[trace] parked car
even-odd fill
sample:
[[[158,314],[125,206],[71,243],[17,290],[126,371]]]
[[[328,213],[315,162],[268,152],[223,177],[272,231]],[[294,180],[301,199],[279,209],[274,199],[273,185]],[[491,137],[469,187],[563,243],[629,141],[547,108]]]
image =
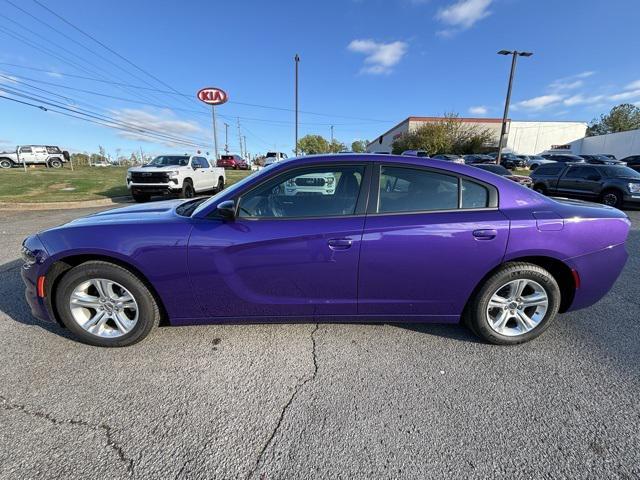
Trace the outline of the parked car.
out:
[[[105,168],[106,167],[111,167],[112,165],[111,163],[106,160],[100,160],[90,163],[90,166],[95,167]]]
[[[556,162],[565,163],[586,163],[582,157],[576,155],[568,154],[543,154],[541,155],[544,159]]]
[[[506,168],[511,169],[522,168],[526,168],[527,164],[523,159],[517,157],[515,154],[507,152],[501,152],[501,160],[500,164]],[[488,154],[495,160],[497,157],[497,152]]]
[[[442,160],[458,164],[464,164],[465,162],[464,158],[460,155],[454,154],[439,154],[429,157],[438,160]]]
[[[626,166],[612,165],[570,164],[557,163],[553,164],[542,165],[531,174],[535,190],[546,195],[555,195],[599,201],[603,204],[620,208],[625,204],[640,205],[640,173]]]
[[[551,163],[552,161],[546,159],[540,155],[517,155],[517,157],[525,161],[527,167],[531,170],[535,170],[539,165],[547,163]]]
[[[640,155],[634,155],[623,158],[621,161],[627,164],[628,167],[640,172]]]
[[[213,167],[205,157],[194,155],[162,155],[155,158],[149,163],[140,167],[133,167],[128,169],[126,181],[132,196],[136,202],[147,202],[152,195],[178,195],[183,198],[191,198],[198,194],[210,191],[221,191],[224,187],[226,177],[224,168],[218,167]]]
[[[625,162],[610,158],[610,156],[604,155],[578,155],[582,158],[589,164],[594,164],[617,165],[625,165]]]
[[[360,155],[348,160],[339,155],[301,157],[279,163],[255,173],[208,199],[176,200],[157,203],[152,207],[136,205],[94,214],[28,237],[23,244],[23,277],[30,309],[36,317],[60,323],[84,342],[107,347],[126,346],[142,340],[160,322],[177,325],[223,322],[308,321],[395,321],[464,323],[486,341],[498,344],[517,344],[538,337],[558,314],[590,306],[604,296],[617,279],[627,259],[625,244],[631,223],[625,214],[617,209],[575,201],[551,199],[484,170],[451,162],[405,156]],[[283,188],[291,179],[328,174],[339,178],[333,195],[286,195]]]
[[[287,159],[288,158],[286,154],[281,152],[268,152],[265,156],[264,166],[267,166]]]
[[[66,162],[70,160],[70,155],[68,151],[62,150],[57,146],[31,145],[18,146],[15,151],[6,151],[0,153],[0,168],[11,168],[18,165],[44,165],[51,168],[61,168]]]
[[[402,152],[402,155],[414,156],[421,157],[429,157],[429,153],[423,150],[406,150]]]
[[[464,160],[466,164],[491,164],[491,163],[495,164],[495,158],[489,155],[481,154],[469,154],[463,156]]]
[[[220,155],[220,159],[217,160],[216,165],[218,167],[224,168],[248,170],[250,166],[246,160],[239,155],[233,154],[224,154]]]
[[[491,164],[474,164],[473,166],[492,173],[502,176],[528,188],[532,188],[532,181],[530,177],[521,175],[515,175],[509,170],[501,165]]]

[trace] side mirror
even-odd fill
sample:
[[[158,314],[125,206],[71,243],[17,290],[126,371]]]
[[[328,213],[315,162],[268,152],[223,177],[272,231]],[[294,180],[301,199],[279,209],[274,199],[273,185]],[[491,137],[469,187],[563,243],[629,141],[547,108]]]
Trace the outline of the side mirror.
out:
[[[217,205],[217,214],[225,219],[231,220],[235,218],[235,202],[232,200],[224,201]]]

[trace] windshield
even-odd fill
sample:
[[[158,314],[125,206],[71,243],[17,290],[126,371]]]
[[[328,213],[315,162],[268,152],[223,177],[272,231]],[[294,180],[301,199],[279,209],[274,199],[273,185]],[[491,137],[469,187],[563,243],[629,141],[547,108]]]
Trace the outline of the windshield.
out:
[[[628,167],[624,166],[604,166],[600,168],[606,177],[613,178],[631,178],[640,179],[640,173]]]
[[[202,210],[207,208],[207,206],[218,201],[223,196],[232,195],[250,181],[259,176],[266,174],[271,171],[271,169],[278,165],[276,162],[265,167],[258,171],[256,171],[225,189],[211,197],[205,202],[199,205],[190,215],[196,215]]]
[[[150,162],[146,165],[153,166],[184,166],[188,165],[189,160],[190,156],[157,156]]]

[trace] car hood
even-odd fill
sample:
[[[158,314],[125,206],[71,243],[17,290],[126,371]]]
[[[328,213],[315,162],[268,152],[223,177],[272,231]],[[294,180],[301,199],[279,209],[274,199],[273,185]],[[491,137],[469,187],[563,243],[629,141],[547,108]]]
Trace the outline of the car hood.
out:
[[[76,219],[70,222],[65,226],[90,226],[123,223],[140,223],[160,221],[175,217],[174,212],[175,208],[186,200],[176,199],[150,203],[130,205],[130,206],[100,212]]]
[[[183,166],[164,166],[160,167],[150,166],[145,167],[144,165],[139,167],[132,167],[127,170],[130,172],[169,172],[173,171],[188,168]]]

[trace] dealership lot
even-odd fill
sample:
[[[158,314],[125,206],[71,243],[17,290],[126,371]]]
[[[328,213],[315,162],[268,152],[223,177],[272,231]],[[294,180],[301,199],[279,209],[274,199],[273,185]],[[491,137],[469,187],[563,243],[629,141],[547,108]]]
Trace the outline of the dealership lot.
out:
[[[34,232],[97,210],[0,212],[0,337],[0,478],[252,478],[489,478],[632,478],[640,476],[640,291],[637,280],[640,269],[640,211],[627,212],[634,222],[628,245],[630,260],[612,292],[593,308],[561,316],[539,340],[516,347],[499,347],[480,343],[462,327],[398,324],[219,325],[202,327],[161,328],[142,343],[125,349],[97,349],[70,340],[63,329],[33,320],[24,302],[18,255],[21,239]]]

